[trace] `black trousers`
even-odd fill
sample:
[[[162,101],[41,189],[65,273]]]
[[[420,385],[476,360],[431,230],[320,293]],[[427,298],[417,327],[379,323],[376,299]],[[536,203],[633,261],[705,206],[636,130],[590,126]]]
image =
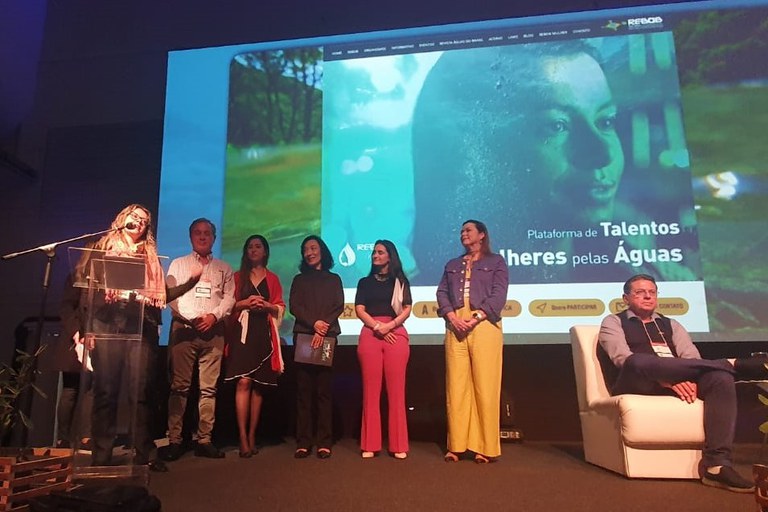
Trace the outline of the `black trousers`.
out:
[[[93,447],[92,460],[93,465],[110,465],[112,457],[113,444],[117,433],[117,415],[121,389],[124,383],[128,386],[127,393],[130,406],[130,417],[129,429],[135,450],[134,464],[145,464],[149,462],[154,444],[151,433],[151,410],[150,401],[156,367],[158,344],[158,336],[148,337],[146,332],[141,341],[131,340],[98,340],[92,352],[94,398],[92,420]]]
[[[318,448],[330,448],[333,440],[332,429],[332,382],[333,376],[331,367],[308,364],[296,363],[297,394],[297,412],[296,439],[298,448],[310,448],[313,444],[313,418],[316,412],[317,427],[316,444]]]
[[[703,451],[702,464],[707,467],[732,464],[732,450],[737,414],[736,392],[734,380],[735,369],[727,360],[717,360],[666,358],[659,357],[654,354],[634,354],[625,361],[612,392],[613,395],[630,393],[634,394],[663,395],[673,393],[669,389],[662,387],[659,382],[675,383],[685,381],[696,382],[698,398],[704,401],[704,417],[705,445]]]
[[[58,440],[67,441],[74,444],[83,438],[91,438],[91,414],[93,401],[92,378],[91,372],[83,371],[81,372],[62,372],[62,388],[57,407]]]

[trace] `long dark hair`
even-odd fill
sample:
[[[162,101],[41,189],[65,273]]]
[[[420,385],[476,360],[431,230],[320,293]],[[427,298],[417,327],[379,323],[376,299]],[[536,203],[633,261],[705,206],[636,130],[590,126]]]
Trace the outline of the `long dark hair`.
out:
[[[400,280],[404,284],[408,282],[403,270],[401,260],[398,252],[394,243],[388,240],[383,240],[379,239],[374,244],[374,251],[376,245],[383,245],[385,248],[389,256],[389,274]],[[369,276],[377,273],[377,268],[372,262]]]
[[[487,226],[483,222],[476,220],[472,219],[468,219],[462,223],[462,227],[463,226],[469,223],[474,224],[479,233],[486,235],[481,241],[480,252],[484,257],[485,256],[491,253],[490,236]]]
[[[259,239],[263,244],[265,251],[264,262],[263,262],[265,269],[269,259],[270,251],[269,244],[265,237],[259,234],[255,234],[250,236],[245,240],[242,251],[241,261],[240,270],[239,268],[241,290],[245,289],[245,285],[250,282],[250,271],[252,267],[251,261],[248,257],[248,246],[252,240]]]
[[[317,242],[320,248],[321,262],[321,270],[327,271],[334,267],[334,261],[330,251],[325,242],[317,235],[308,235],[302,242],[300,246],[301,261],[299,266],[299,270],[302,274],[316,269],[309,266],[305,261],[303,252],[305,246],[308,242],[313,240]]]

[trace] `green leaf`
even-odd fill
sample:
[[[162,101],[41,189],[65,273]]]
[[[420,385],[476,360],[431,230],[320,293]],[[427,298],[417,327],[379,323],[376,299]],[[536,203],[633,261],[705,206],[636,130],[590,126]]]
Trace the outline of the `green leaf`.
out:
[[[36,385],[34,384],[30,384],[30,385],[35,392],[42,398],[47,399],[47,394],[40,388]]]
[[[766,421],[758,427],[759,431],[764,434],[768,435],[768,421]]]
[[[768,406],[768,397],[765,396],[761,394],[758,394],[758,398],[761,403],[767,406]]]
[[[24,426],[25,428],[30,429],[32,428],[32,422],[30,418],[24,413],[21,410],[17,413],[19,414],[19,418]]]

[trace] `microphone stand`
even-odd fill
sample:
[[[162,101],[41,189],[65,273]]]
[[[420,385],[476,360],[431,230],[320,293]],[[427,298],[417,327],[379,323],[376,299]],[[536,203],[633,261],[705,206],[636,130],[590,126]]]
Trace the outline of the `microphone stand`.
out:
[[[30,353],[34,355],[38,350],[42,343],[42,335],[43,331],[48,292],[50,284],[52,265],[55,258],[55,254],[56,248],[60,245],[67,244],[101,235],[114,231],[119,230],[124,228],[116,228],[89,233],[24,250],[7,254],[0,257],[3,260],[9,260],[21,256],[39,251],[46,255],[46,261],[42,286],[42,294],[39,312],[38,319],[33,340],[34,344]],[[31,412],[32,398],[31,390],[26,390],[19,399],[19,410],[29,417]],[[22,445],[26,445],[27,439],[27,429],[22,429],[20,436]],[[34,383],[37,365],[37,360],[33,359],[31,382]]]

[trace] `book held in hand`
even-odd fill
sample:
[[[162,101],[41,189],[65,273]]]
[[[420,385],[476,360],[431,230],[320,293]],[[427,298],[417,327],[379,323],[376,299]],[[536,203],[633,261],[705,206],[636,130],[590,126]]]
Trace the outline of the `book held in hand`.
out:
[[[324,337],[321,345],[317,348],[312,348],[312,343],[313,335],[309,334],[297,333],[295,340],[295,348],[294,361],[301,363],[312,364],[326,366],[332,366],[336,338],[331,337]]]

